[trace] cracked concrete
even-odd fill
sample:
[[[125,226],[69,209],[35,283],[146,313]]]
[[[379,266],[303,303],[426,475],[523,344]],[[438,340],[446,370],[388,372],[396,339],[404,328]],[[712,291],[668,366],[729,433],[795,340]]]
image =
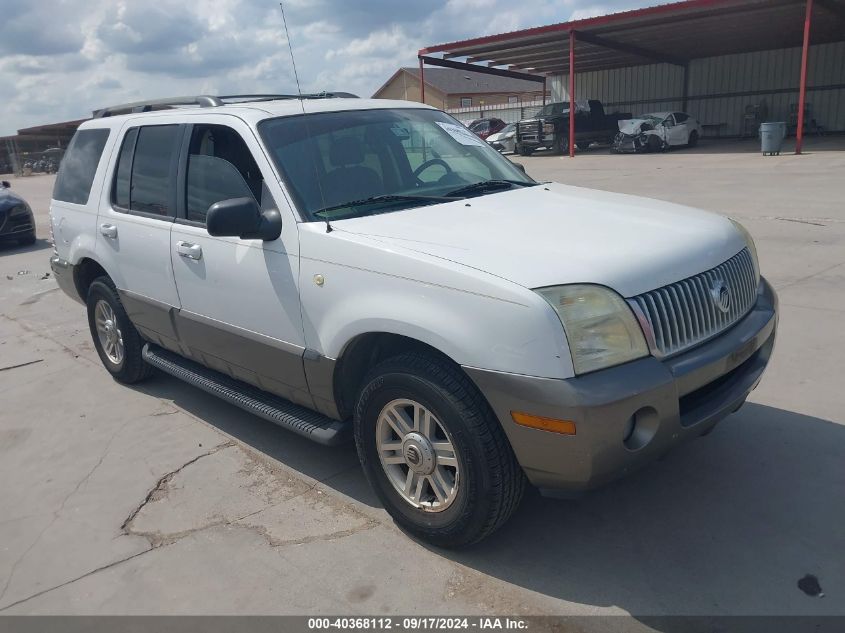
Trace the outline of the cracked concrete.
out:
[[[809,156],[766,159],[738,152],[699,151],[637,156],[611,156],[591,151],[573,160],[539,155],[523,160],[534,177],[649,195],[726,212],[744,221],[756,237],[763,270],[780,291],[782,309],[779,338],[771,368],[749,403],[707,438],[680,449],[641,473],[575,502],[548,501],[531,492],[512,522],[486,542],[464,552],[445,552],[424,546],[398,531],[368,489],[352,447],[317,446],[164,375],[131,389],[113,382],[103,370],[91,344],[83,308],[56,291],[54,279],[39,279],[47,269],[48,248],[0,250],[0,484],[0,612],[7,614],[323,614],[598,613],[673,614],[845,614],[845,574],[835,554],[845,550],[842,456],[845,452],[841,366],[845,342],[845,268],[841,264],[845,238],[845,183],[838,176],[845,167],[845,151],[819,151]],[[14,181],[35,208],[39,236],[46,235],[45,213],[52,177]],[[818,577],[827,596],[822,600],[804,595],[795,585],[806,573]]]

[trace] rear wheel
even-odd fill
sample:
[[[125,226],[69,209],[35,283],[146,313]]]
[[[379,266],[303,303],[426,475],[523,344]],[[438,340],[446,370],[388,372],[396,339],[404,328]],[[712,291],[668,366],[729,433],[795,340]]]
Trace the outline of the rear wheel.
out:
[[[442,547],[458,547],[481,540],[499,527],[509,518],[521,500],[525,478],[497,419],[472,383],[457,367],[426,353],[406,353],[383,362],[371,371],[357,403],[354,420],[357,451],[368,480],[387,510],[399,525],[417,537]]]
[[[93,342],[103,364],[117,381],[129,384],[138,382],[148,377],[153,369],[143,361],[142,354],[143,341],[128,317],[112,281],[107,277],[99,277],[90,286],[87,297],[88,319]]]

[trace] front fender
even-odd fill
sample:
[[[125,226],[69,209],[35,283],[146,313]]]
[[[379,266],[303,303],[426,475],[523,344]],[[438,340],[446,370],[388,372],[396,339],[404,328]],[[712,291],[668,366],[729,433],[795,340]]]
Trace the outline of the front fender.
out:
[[[562,326],[550,306],[532,291],[489,274],[415,252],[399,250],[336,231],[327,234],[302,224],[301,292],[306,345],[328,358],[338,359],[349,341],[362,334],[383,332],[405,336],[430,345],[461,365],[543,377],[562,378],[574,375]],[[308,256],[322,252],[331,253],[331,260]],[[312,282],[315,275],[322,275],[323,285]]]

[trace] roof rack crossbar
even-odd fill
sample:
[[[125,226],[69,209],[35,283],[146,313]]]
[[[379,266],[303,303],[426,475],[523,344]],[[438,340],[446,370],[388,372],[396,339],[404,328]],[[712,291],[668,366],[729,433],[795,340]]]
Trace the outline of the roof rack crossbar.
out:
[[[94,118],[108,117],[117,114],[148,112],[156,108],[168,108],[180,106],[216,107],[225,105],[227,101],[240,100],[247,102],[266,101],[290,99],[357,98],[357,95],[345,92],[322,92],[309,94],[246,94],[217,96],[205,95],[177,97],[129,103],[111,106],[94,111]]]

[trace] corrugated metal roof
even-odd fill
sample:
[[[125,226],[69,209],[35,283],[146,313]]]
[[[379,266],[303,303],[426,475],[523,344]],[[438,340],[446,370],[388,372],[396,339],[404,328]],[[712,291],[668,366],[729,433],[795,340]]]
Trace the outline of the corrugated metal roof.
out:
[[[802,41],[805,0],[688,0],[679,2],[573,21],[427,47],[420,50],[420,55],[442,53],[445,59],[466,58],[468,62],[501,67],[537,74],[568,73],[568,40],[570,31],[576,31],[576,59],[577,71],[601,70],[653,63],[657,61],[682,64],[689,60],[733,53],[758,51],[798,46]],[[815,44],[845,40],[845,0],[815,0],[811,42]]]

